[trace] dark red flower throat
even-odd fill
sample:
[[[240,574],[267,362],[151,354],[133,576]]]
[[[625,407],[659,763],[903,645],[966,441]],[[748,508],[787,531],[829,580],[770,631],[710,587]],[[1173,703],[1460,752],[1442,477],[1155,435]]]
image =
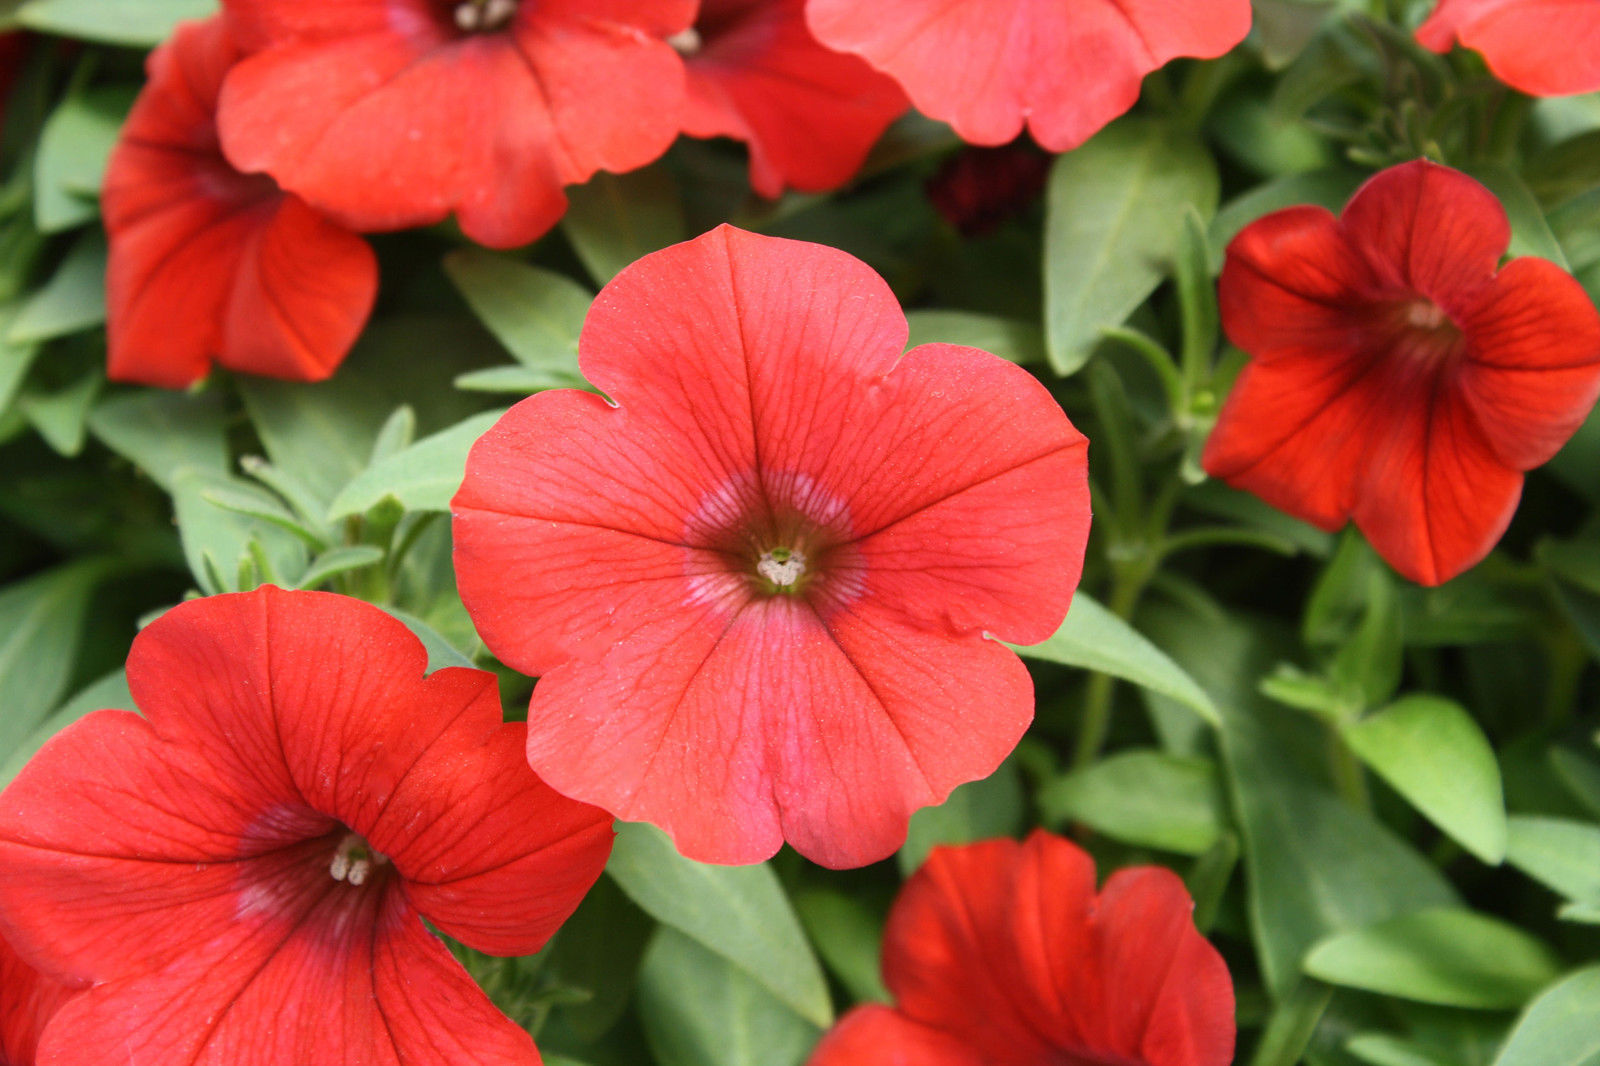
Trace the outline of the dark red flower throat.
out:
[[[448,10],[449,17],[456,29],[464,33],[488,33],[506,29],[515,19],[519,6],[519,0],[441,0],[440,5]]]
[[[723,570],[743,583],[745,595],[758,600],[778,596],[803,597],[814,606],[841,605],[859,593],[859,554],[853,546],[857,537],[846,506],[800,475],[770,478],[770,482],[753,476],[746,484],[712,493],[689,519],[684,532],[685,544],[720,556]]]

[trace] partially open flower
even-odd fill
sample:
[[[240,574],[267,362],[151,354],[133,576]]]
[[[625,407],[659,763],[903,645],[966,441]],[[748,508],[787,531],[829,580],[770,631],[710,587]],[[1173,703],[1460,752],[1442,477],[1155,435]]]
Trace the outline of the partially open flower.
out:
[[[884,938],[882,973],[897,1005],[858,1007],[825,1036],[808,1066],[1228,1066],[1236,1039],[1232,982],[1222,958],[1192,925],[1192,902],[1180,878],[1163,867],[1137,867],[1118,871],[1096,892],[1094,862],[1080,847],[1038,830],[1025,841],[991,840],[955,848],[936,848],[921,869],[907,882],[891,911]]]
[[[149,81],[130,114],[107,168],[102,208],[110,240],[108,279],[109,377],[168,387],[184,387],[205,376],[214,360],[234,370],[294,380],[319,380],[333,373],[357,338],[375,301],[378,280],[376,259],[364,239],[333,223],[262,175],[240,173],[224,156],[218,144],[215,109],[224,76],[240,54],[222,18],[184,25],[149,58]]]
[[[1416,31],[1417,40],[1432,51],[1446,52],[1456,43],[1481,53],[1495,77],[1517,89],[1536,96],[1559,96],[1600,90],[1600,4],[1569,0],[1441,0],[1431,15]]]
[[[1500,537],[1516,509],[1525,471],[1548,461],[1576,430],[1600,394],[1600,316],[1577,281],[1550,262],[1526,256],[1497,267],[1511,237],[1506,214],[1489,190],[1457,171],[1422,160],[1384,170],[1359,190],[1338,219],[1320,207],[1302,206],[1275,212],[1247,226],[1229,246],[1219,291],[1223,323],[1232,341],[1252,356],[1230,394],[1202,457],[1206,470],[1321,528],[1334,531],[1351,519],[1397,571],[1423,584],[1442,583],[1482,559]]]
[[[493,674],[450,668],[424,678],[426,651],[405,626],[375,607],[342,596],[268,588],[180,604],[139,633],[128,660],[128,682],[144,717],[123,711],[96,711],[49,742],[4,792],[0,812],[0,921],[28,957],[60,977],[94,985],[63,1007],[41,1039],[40,1059],[62,1066],[162,1063],[331,1066],[396,1062],[429,1066],[538,1066],[530,1036],[499,1013],[423,922],[494,955],[537,951],[600,874],[612,842],[609,817],[550,791],[525,765],[523,725],[504,725]]]
[[[531,242],[552,227],[566,209],[563,186],[585,181],[598,170],[625,171],[644,165],[664,152],[678,132],[684,81],[682,63],[664,38],[690,26],[695,0],[227,0],[223,5],[254,54],[229,75],[221,106],[222,137],[229,156],[243,169],[262,171],[353,229],[391,230],[438,222],[453,212],[467,236],[488,246],[509,247]]]

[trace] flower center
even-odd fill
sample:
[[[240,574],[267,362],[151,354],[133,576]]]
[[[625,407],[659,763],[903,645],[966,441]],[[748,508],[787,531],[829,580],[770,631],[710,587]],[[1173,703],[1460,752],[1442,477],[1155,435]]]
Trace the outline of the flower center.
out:
[[[806,556],[798,550],[779,546],[764,552],[756,564],[757,573],[771,586],[770,591],[774,593],[793,593],[799,591],[802,580],[807,574]]]
[[[519,0],[461,0],[454,9],[454,19],[459,29],[467,33],[490,32],[502,29],[513,20],[517,12]]]
[[[666,42],[681,54],[687,56],[697,55],[703,44],[702,36],[693,26],[666,38]]]
[[[1430,332],[1439,330],[1450,322],[1445,310],[1431,300],[1419,299],[1406,304],[1405,317],[1406,324],[1412,327]]]
[[[345,834],[338,846],[330,863],[329,872],[333,880],[359,887],[365,883],[375,868],[389,863],[387,857],[373,849],[360,835],[352,832]]]

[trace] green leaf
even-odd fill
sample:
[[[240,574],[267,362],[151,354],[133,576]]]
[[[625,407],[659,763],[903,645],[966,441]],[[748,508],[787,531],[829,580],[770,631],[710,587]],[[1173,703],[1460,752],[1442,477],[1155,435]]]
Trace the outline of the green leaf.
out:
[[[475,249],[452,251],[444,260],[444,269],[473,311],[518,362],[551,383],[543,387],[583,386],[584,382],[578,367],[578,338],[594,294],[564,275],[505,256]]]
[[[1323,756],[1327,727],[1313,719],[1285,714],[1255,692],[1258,679],[1282,656],[1292,636],[1282,627],[1247,623],[1241,615],[1208,608],[1153,607],[1141,615],[1147,630],[1208,692],[1221,712],[1223,765],[1244,847],[1249,922],[1268,992],[1281,1000],[1300,979],[1302,957],[1310,946],[1335,931],[1360,927],[1420,908],[1460,905],[1455,891],[1434,866],[1384,826],[1338,799],[1300,760],[1303,747]]]
[[[1600,1066],[1600,1025],[1595,1024],[1600,1015],[1600,966],[1593,966],[1571,974],[1544,992],[1531,1004],[1512,1030],[1493,1066]]]
[[[65,99],[51,115],[42,132],[34,165],[35,187],[34,209],[37,227],[44,233],[58,232],[92,220],[99,214],[94,198],[100,191],[108,158],[136,94],[134,88],[126,86],[93,87]]]
[[[102,371],[95,369],[64,389],[48,394],[25,391],[19,402],[21,413],[55,451],[64,456],[76,456],[82,449],[86,434],[87,418],[105,380]]]
[[[1600,817],[1600,761],[1569,748],[1555,747],[1549,753],[1551,763],[1562,783],[1566,785],[1569,792],[1585,806],[1591,814]]]
[[[917,811],[911,818],[906,841],[897,854],[897,862],[903,875],[908,875],[920,866],[934,846],[963,844],[990,837],[1012,835],[1022,828],[1026,812],[1020,773],[1012,762],[1006,761],[988,778],[964,784],[953,790],[944,803]]]
[[[17,12],[18,21],[26,27],[45,33],[135,47],[152,47],[167,39],[178,22],[211,16],[217,12],[217,0],[24,0]]]
[[[1455,1066],[1455,1063],[1431,1049],[1408,1040],[1381,1033],[1361,1033],[1346,1042],[1345,1050],[1358,1059],[1372,1066]]]
[[[517,364],[487,368],[460,375],[454,382],[454,388],[465,391],[525,396],[552,388],[589,388],[586,384],[560,379],[543,371]]]
[[[868,909],[857,896],[827,889],[813,889],[799,893],[794,902],[803,925],[822,959],[855,1001],[889,1003],[892,998],[881,977],[881,945],[884,921]]]
[[[1220,775],[1214,763],[1206,759],[1174,755],[1156,750],[1121,752],[1049,783],[1037,797],[1045,820],[1052,824],[1080,822],[1115,839],[1142,846],[1198,857],[1213,846],[1228,823]]]
[[[562,1019],[573,1033],[587,1043],[598,1039],[611,1029],[626,1012],[634,989],[635,979],[656,923],[628,900],[611,878],[602,878],[594,884],[575,913],[560,928],[549,956],[549,967],[561,984],[593,993],[586,1002],[562,1007]]]
[[[1192,709],[1213,725],[1219,721],[1216,707],[1197,683],[1165,654],[1128,624],[1081,591],[1074,594],[1071,608],[1061,627],[1046,642],[1031,646],[1011,646],[1019,655],[1109,674],[1170,697]]]
[[[1513,257],[1532,255],[1551,261],[1565,269],[1571,270],[1564,251],[1554,235],[1537,200],[1522,179],[1514,170],[1504,166],[1471,167],[1467,172],[1492,192],[1507,212],[1512,227],[1512,238],[1508,253]]]
[[[602,171],[595,174],[585,185],[567,189],[569,205],[560,225],[578,256],[598,284],[609,282],[621,269],[645,255],[687,238],[687,228],[679,191],[669,170],[657,165],[620,175]]]
[[[19,305],[11,304],[0,308],[0,416],[4,416],[10,409],[13,401],[17,396],[28,373],[41,349],[39,345],[31,343],[19,344],[10,342],[8,334]]]
[[[1581,903],[1600,904],[1600,827],[1586,822],[1548,817],[1512,816],[1508,821],[1507,861],[1522,871],[1570,900]]]
[[[1040,365],[1046,362],[1043,330],[1034,324],[1000,316],[970,312],[943,310],[918,310],[906,314],[910,330],[908,348],[927,343],[947,343],[982,349],[1015,363],[1026,365]]]
[[[1046,332],[1050,361],[1058,374],[1072,374],[1085,363],[1105,328],[1120,326],[1166,277],[1182,237],[1185,214],[1192,208],[1208,220],[1216,209],[1219,185],[1215,162],[1201,142],[1168,126],[1144,119],[1124,119],[1108,127],[1081,147],[1057,158],[1049,183],[1045,241]]]
[[[469,449],[505,412],[498,410],[476,415],[451,428],[425,438],[361,472],[335,498],[329,509],[329,521],[365,512],[386,498],[394,498],[408,511],[448,511],[451,498],[460,487]]]
[[[1353,751],[1372,769],[1433,822],[1485,863],[1498,864],[1506,857],[1507,827],[1502,782],[1494,750],[1474,719],[1458,703],[1436,696],[1412,693],[1375,714],[1345,727],[1342,735]]]
[[[28,735],[26,739],[0,763],[0,789],[9,784],[38,750],[55,735],[79,719],[99,709],[135,709],[123,670],[119,669],[94,682],[53,712]]]
[[[757,984],[804,1019],[824,1028],[833,1018],[824,976],[802,933],[799,922],[773,871],[765,864],[737,867],[700,864],[679,855],[666,835],[646,824],[621,824],[607,871],[632,900],[663,924],[673,927],[741,970],[741,982]]]
[[[185,558],[200,590],[207,595],[244,590],[239,579],[241,563],[250,559],[252,542],[256,542],[280,583],[304,572],[308,562],[305,546],[299,539],[269,521],[220,507],[210,498],[222,494],[230,500],[247,500],[263,509],[282,509],[278,499],[255,484],[200,468],[184,467],[173,473],[172,500]]]
[[[102,399],[88,414],[88,428],[99,440],[138,467],[161,487],[171,492],[175,473],[185,466],[226,474],[228,467],[227,414],[220,391],[212,390],[196,394],[149,389],[122,393]]]
[[[750,975],[693,939],[670,927],[658,931],[641,967],[638,996],[640,1017],[655,1061],[660,1066],[800,1066],[821,1034],[820,1029],[750,980]]]
[[[92,595],[110,569],[105,560],[89,559],[66,564],[0,588],[0,757],[10,756],[54,707],[71,680]]]
[[[385,611],[406,625],[423,644],[428,654],[428,672],[449,667],[475,668],[475,664],[469,656],[453,644],[426,622],[402,610],[391,607],[383,607]]]
[[[318,555],[294,584],[295,588],[306,589],[316,588],[338,575],[373,565],[382,561],[385,556],[383,549],[370,545],[347,545],[332,548]]]
[[[482,403],[449,387],[453,378],[479,360],[492,360],[493,341],[475,326],[454,318],[404,316],[388,318],[369,327],[337,375],[327,381],[309,385],[243,376],[236,382],[248,413],[273,464],[317,501],[316,511],[323,514],[338,492],[369,464],[376,438],[396,407],[403,403],[414,407],[419,433],[432,434],[480,410]]]
[[[27,298],[9,325],[5,339],[11,344],[22,345],[49,340],[92,328],[104,322],[106,313],[105,280],[107,249],[104,235],[96,230],[84,236],[75,244],[49,281],[40,289]]]
[[[1305,972],[1328,983],[1426,1003],[1473,1009],[1515,1009],[1558,974],[1560,961],[1544,943],[1506,922],[1467,910],[1437,908],[1401,915],[1366,927],[1335,934],[1318,943],[1305,958]]]

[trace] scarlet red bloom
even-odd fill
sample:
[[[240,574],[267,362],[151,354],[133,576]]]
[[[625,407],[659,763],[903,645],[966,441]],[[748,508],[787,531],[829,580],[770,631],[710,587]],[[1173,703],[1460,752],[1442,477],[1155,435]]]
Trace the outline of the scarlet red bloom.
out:
[[[235,370],[295,380],[321,380],[336,369],[361,331],[378,289],[376,258],[363,239],[335,225],[263,176],[239,173],[224,157],[217,140],[215,110],[224,75],[240,54],[221,18],[185,25],[149,58],[149,82],[134,106],[108,165],[102,205],[111,248],[108,275],[109,377],[169,387],[183,387],[205,376],[213,359]]]
[[[683,129],[694,137],[728,136],[750,144],[752,185],[763,197],[776,198],[786,185],[808,192],[827,191],[848,182],[885,128],[910,105],[896,83],[855,57],[828,50],[814,40],[804,21],[805,0],[704,0],[693,32],[674,41],[685,55],[688,74],[688,100]]]
[[[998,145],[1014,139],[1026,124],[1039,144],[1054,152],[1076,147],[1136,102],[1143,77],[1178,56],[1215,57],[1226,52],[1246,36],[1251,22],[1250,0],[1148,0],[1134,5],[1118,0],[1084,0],[1072,3],[1005,0],[807,0],[807,20],[819,41],[832,48],[857,54],[898,81],[921,112],[949,123],[962,138],[975,144]]]
[[[1515,88],[1536,96],[1557,96],[1600,90],[1600,4],[1567,0],[1441,0],[1432,14],[1415,33],[1420,44],[1437,52],[1447,52],[1455,42],[1481,53],[1496,77]]]
[[[809,1066],[1097,1066],[1226,1066],[1231,1060],[1235,1037],[1233,990],[1226,964],[1191,922],[1192,903],[1180,879],[1164,867],[1140,867],[1117,871],[1096,894],[1094,861],[1074,844],[1039,830],[1023,842],[993,840],[956,848],[937,848],[904,887],[891,912],[885,932],[882,974],[898,1006],[866,1006],[851,1012],[821,1041]]]
[[[536,951],[600,874],[613,838],[608,817],[551,792],[524,765],[522,724],[502,725],[494,675],[470,669],[443,669],[424,679],[425,650],[403,625],[369,604],[328,594],[267,589],[183,603],[145,628],[128,660],[128,683],[145,717],[121,711],[96,711],[49,742],[5,791],[0,809],[0,918],[24,955],[61,977],[96,983],[62,1008],[43,1036],[39,1058],[56,1066],[162,1063],[250,1066],[416,1063],[431,1066],[538,1066],[532,1039],[494,1008],[421,919],[483,952],[520,955]]]
[[[255,54],[230,74],[220,109],[223,141],[230,158],[246,170],[268,172],[283,185],[356,230],[390,230],[437,222],[454,211],[465,234],[486,245],[508,247],[528,243],[552,227],[566,209],[563,185],[585,181],[598,170],[624,171],[644,165],[662,153],[677,134],[684,74],[678,57],[662,38],[689,28],[696,0],[342,0],[225,0],[224,7]]]
[[[518,404],[473,448],[454,508],[458,585],[482,637],[507,664],[540,677],[530,708],[529,761],[557,790],[664,828],[689,858],[735,864],[769,857],[785,839],[819,863],[843,867],[881,859],[903,841],[910,811],[942,800],[955,785],[988,774],[1013,747],[1032,717],[1032,684],[1019,659],[984,631],[1024,644],[1045,640],[1059,625],[1078,578],[1089,524],[1085,443],[1040,383],[1016,366],[974,349],[924,344],[902,358],[908,325],[886,283],[861,262],[832,249],[724,228],[649,256],[625,270],[597,297],[580,338],[583,373],[620,406],[585,391],[542,392]]]
[[[1207,471],[1331,532],[1351,518],[1398,571],[1423,584],[1440,584],[1480,560],[1498,540],[1516,508],[1525,471],[1546,462],[1576,430],[1600,394],[1600,317],[1579,284],[1550,261],[1521,257],[1496,270],[1511,236],[1506,214],[1492,194],[1470,178],[1446,167],[1419,160],[1381,172],[1356,193],[1339,219],[1320,207],[1302,206],[1273,213],[1248,226],[1230,244],[1220,283],[1221,312],[1228,337],[1253,357],[1233,388],[1202,458]]]
[[[74,990],[63,984],[47,979],[21,959],[7,941],[0,939],[0,1062],[8,1066],[34,1066],[40,1032],[61,1005],[74,994]]]

